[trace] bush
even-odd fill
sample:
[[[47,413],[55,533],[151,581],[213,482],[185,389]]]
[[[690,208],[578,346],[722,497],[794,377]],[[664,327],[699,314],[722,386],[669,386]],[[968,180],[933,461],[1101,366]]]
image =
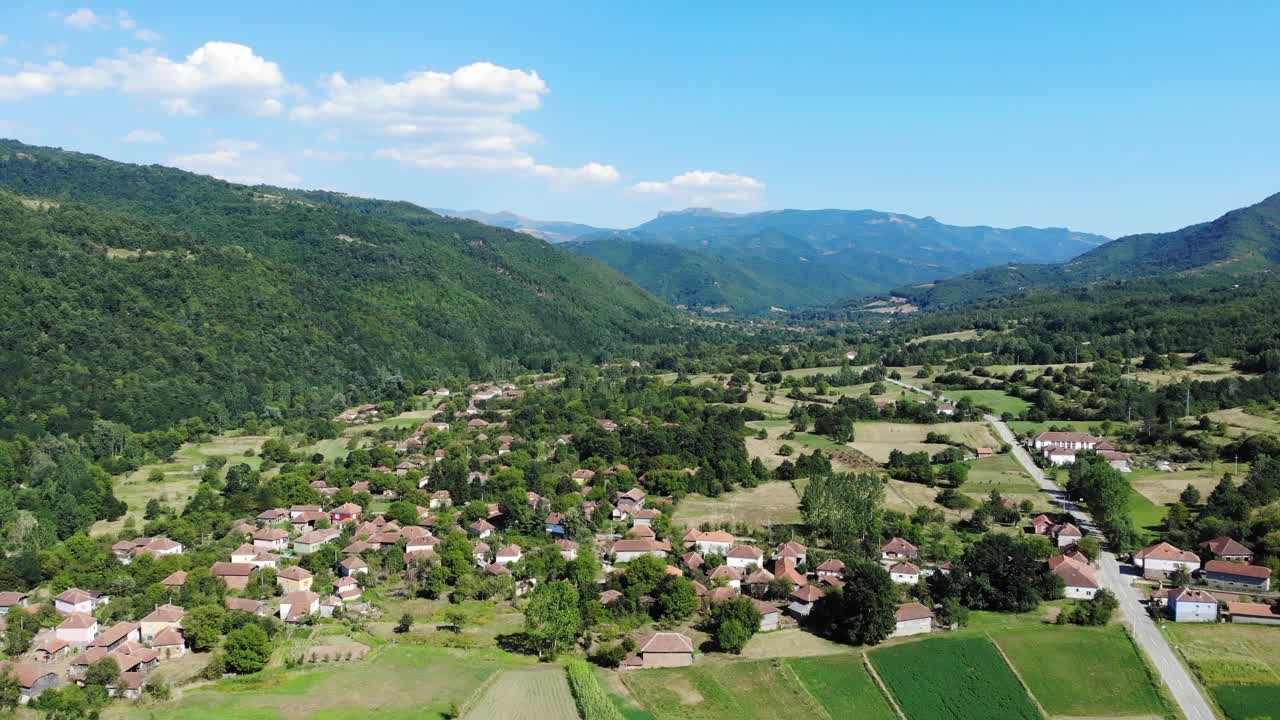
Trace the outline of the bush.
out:
[[[567,672],[570,685],[583,720],[623,720],[623,715],[612,702],[600,684],[591,666],[583,660],[574,659],[567,662]]]

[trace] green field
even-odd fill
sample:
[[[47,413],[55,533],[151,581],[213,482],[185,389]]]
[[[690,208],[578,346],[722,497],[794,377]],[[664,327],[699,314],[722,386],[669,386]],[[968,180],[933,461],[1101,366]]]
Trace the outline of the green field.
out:
[[[776,720],[779,716],[779,708],[786,708],[789,714],[796,717],[824,717],[823,708],[786,667],[782,660],[738,661],[723,661],[717,658],[682,668],[628,671],[622,674],[623,682],[640,703],[659,720]]]
[[[859,720],[894,720],[896,715],[867,671],[861,654],[812,658],[796,658],[787,660],[786,664],[799,679],[801,684],[827,711],[832,718]]]
[[[505,653],[478,651],[468,652],[421,646],[390,646],[364,662],[335,663],[315,670],[270,670],[251,676],[225,680],[187,691],[175,702],[143,705],[113,703],[103,717],[121,720],[356,720],[369,717],[378,720],[427,720],[444,717],[452,705],[464,703],[495,672],[513,667],[522,661]]]
[[[1208,416],[1213,420],[1224,424],[1236,434],[1259,433],[1274,435],[1280,435],[1280,420],[1276,420],[1275,413],[1269,413],[1265,415],[1257,415],[1247,412],[1242,408],[1233,408],[1209,413]]]
[[[1039,492],[1039,487],[1012,455],[1006,454],[969,462],[970,471],[966,482],[959,488],[962,492],[986,495],[993,489],[1005,494],[1034,494]]]
[[[755,488],[735,490],[713,498],[692,494],[681,499],[672,517],[673,521],[692,529],[704,523],[745,522],[753,526],[763,527],[776,524],[794,524],[800,522],[799,497],[789,482],[776,481],[763,483]]]
[[[998,415],[1008,412],[1016,417],[1032,406],[1020,398],[1011,396],[1000,390],[958,390],[956,391],[943,391],[942,395],[955,402],[967,396],[975,405],[993,410]]]
[[[1068,420],[1052,420],[1040,422],[1013,420],[1007,423],[1016,434],[1025,435],[1036,435],[1040,433],[1049,431],[1051,427],[1068,428],[1075,431],[1086,431],[1101,435],[1100,421]],[[1112,422],[1117,427],[1125,426],[1124,422]]]
[[[993,634],[993,638],[1040,703],[1050,715],[1086,717],[1117,716],[1162,716],[1168,713],[1142,658],[1121,627],[1111,626],[1103,628],[1033,628]]]
[[[1130,491],[1128,509],[1136,527],[1141,531],[1158,532],[1163,528],[1164,520],[1168,513],[1169,507],[1154,503],[1140,492]]]
[[[488,684],[481,695],[468,704],[463,720],[578,720],[579,714],[563,668],[557,665],[503,671]]]
[[[1234,473],[1238,483],[1243,481],[1249,470],[1248,463],[1240,463],[1238,473],[1233,463],[1209,463],[1184,470],[1165,472],[1153,469],[1138,469],[1127,475],[1132,487],[1156,505],[1167,505],[1178,501],[1180,493],[1189,485],[1196,487],[1201,493],[1202,499],[1207,498],[1225,473]]]
[[[877,649],[869,653],[873,666],[909,720],[987,720],[991,718],[1038,720],[1041,715],[991,641],[982,637],[940,638]]]
[[[1226,715],[1231,720],[1280,719],[1280,628],[1243,624],[1225,624],[1203,625],[1191,623],[1168,623],[1163,626],[1171,641],[1203,685],[1207,687]]]

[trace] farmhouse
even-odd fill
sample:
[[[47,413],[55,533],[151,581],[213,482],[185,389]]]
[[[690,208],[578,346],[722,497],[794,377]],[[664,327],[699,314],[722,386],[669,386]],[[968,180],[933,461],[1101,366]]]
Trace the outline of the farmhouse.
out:
[[[918,557],[918,551],[917,547],[903,539],[895,536],[881,547],[881,563],[890,565],[905,561],[915,561]]]
[[[99,628],[97,621],[93,616],[85,613],[72,613],[67,615],[63,621],[55,630],[55,638],[73,645],[82,646],[87,646],[96,638]]]
[[[776,560],[785,558],[793,560],[796,565],[805,565],[807,558],[807,547],[794,541],[790,541],[780,545],[775,549],[772,557]]]
[[[220,579],[229,590],[242,590],[246,588],[251,574],[257,568],[253,565],[248,563],[215,562],[211,569],[211,574]]]
[[[26,608],[28,605],[28,597],[26,593],[13,591],[0,592],[0,616],[7,614],[11,609],[18,608]]]
[[[798,588],[791,593],[789,597],[790,602],[787,608],[788,612],[794,616],[801,619],[807,618],[817,603],[825,597],[825,593],[815,586],[810,585]]]
[[[573,561],[577,559],[578,553],[578,546],[576,542],[566,539],[562,539],[555,542],[562,558],[567,561]]]
[[[502,565],[510,565],[520,561],[523,556],[522,550],[518,545],[510,544],[498,550],[495,554],[495,563]]]
[[[628,562],[642,555],[648,554],[663,558],[667,557],[671,550],[670,543],[648,539],[623,539],[615,542],[611,548],[610,553],[616,563]]]
[[[270,614],[268,607],[264,602],[249,598],[239,598],[229,597],[224,599],[224,605],[227,610],[244,612],[261,616],[265,616]]]
[[[368,565],[358,556],[353,555],[346,558],[339,563],[339,572],[343,577],[347,577],[368,572]]]
[[[261,550],[276,552],[288,549],[288,533],[282,529],[270,528],[264,528],[253,534],[253,545]]]
[[[168,604],[158,607],[140,620],[140,638],[142,642],[150,642],[164,630],[177,627],[185,615],[185,609],[179,606]]]
[[[729,549],[725,556],[727,566],[742,570],[760,566],[763,559],[763,552],[757,548],[745,545],[738,545]]]
[[[1206,585],[1214,588],[1230,590],[1242,590],[1256,592],[1268,592],[1271,568],[1221,560],[1209,560],[1204,567],[1201,576]]]
[[[114,650],[126,642],[139,642],[141,635],[140,624],[123,622],[101,630],[90,646],[104,648],[109,651]]]
[[[692,529],[685,539],[688,544],[692,535],[692,544],[695,549],[704,556],[710,554],[727,555],[736,542],[736,538],[732,534],[722,531],[700,532]]]
[[[164,537],[140,537],[135,539],[121,541],[112,545],[112,552],[120,563],[126,565],[130,564],[135,557],[143,555],[158,556],[181,554],[184,547],[179,543]]]
[[[889,637],[903,637],[912,635],[929,633],[932,629],[933,619],[933,613],[931,609],[917,601],[898,605],[895,615],[895,629]]]
[[[110,601],[110,597],[94,591],[89,591],[76,588],[70,588],[54,597],[55,608],[59,613],[68,614],[75,612],[84,613],[90,613],[94,610],[104,606]]]
[[[889,568],[890,577],[893,582],[899,584],[917,584],[920,577],[920,568],[909,562],[902,562],[894,565]]]
[[[1047,448],[1058,448],[1072,450],[1093,450],[1103,443],[1102,439],[1087,432],[1043,432],[1034,438],[1032,444],[1035,449],[1040,450]]]
[[[19,695],[18,700],[20,704],[27,704],[39,696],[44,690],[58,687],[60,683],[59,675],[38,665],[27,663],[20,663],[9,665],[5,669],[12,675],[19,685]]]
[[[1183,588],[1169,592],[1168,605],[1170,615],[1175,622],[1216,622],[1218,618],[1218,601],[1213,595],[1205,591],[1188,588]]]
[[[623,664],[623,669],[677,667],[689,666],[693,663],[694,646],[690,638],[680,633],[668,632],[658,632],[644,639],[639,643],[633,657],[629,657]]]
[[[742,580],[742,576],[739,570],[735,567],[728,565],[723,565],[716,568],[708,575],[708,579],[714,582],[718,582],[723,581],[726,586],[736,590],[740,588]]]
[[[281,619],[288,623],[300,623],[308,616],[317,612],[319,608],[319,598],[316,594],[309,591],[301,591],[287,594],[280,600],[279,613]]]
[[[277,573],[277,583],[284,593],[289,593],[310,591],[313,583],[313,574],[300,566],[291,566]]]
[[[46,640],[34,649],[33,654],[35,661],[44,663],[51,662],[56,662],[65,658],[71,652],[71,645],[66,641],[55,637]]]
[[[832,579],[843,579],[845,569],[845,565],[840,559],[830,559],[820,564],[816,569],[816,573],[817,577],[820,581]]]
[[[151,639],[151,648],[159,652],[161,656],[167,659],[184,655],[186,651],[185,640],[178,626],[172,626],[162,630]]]
[[[329,511],[329,517],[331,522],[336,523],[353,522],[358,522],[363,509],[359,505],[349,502],[336,507]]]
[[[482,539],[490,537],[497,528],[485,519],[482,518],[477,520],[468,526],[468,531],[473,536]]]
[[[1227,602],[1227,612],[1230,622],[1235,623],[1280,625],[1280,614],[1274,606],[1263,603],[1243,602]]]
[[[1067,554],[1061,554],[1050,557],[1048,564],[1050,571],[1055,575],[1063,579],[1065,597],[1075,599],[1092,599],[1101,587],[1093,569],[1085,562],[1078,560]]]
[[[295,539],[293,546],[296,553],[300,555],[305,555],[313,553],[317,551],[325,544],[337,539],[340,535],[338,530],[330,528],[323,530],[315,530],[304,534]]]
[[[1199,545],[1203,554],[1216,560],[1232,562],[1247,563],[1251,562],[1254,556],[1252,551],[1247,547],[1231,538],[1224,536],[1220,536],[1204,542]]]
[[[752,599],[752,605],[761,617],[759,632],[766,632],[779,629],[781,621],[781,611],[775,606],[757,599]]]
[[[1166,542],[1161,542],[1139,550],[1133,557],[1134,564],[1143,569],[1143,577],[1152,580],[1163,580],[1178,569],[1182,569],[1190,573],[1195,571],[1199,568],[1200,560],[1198,556],[1193,553],[1182,550]]]

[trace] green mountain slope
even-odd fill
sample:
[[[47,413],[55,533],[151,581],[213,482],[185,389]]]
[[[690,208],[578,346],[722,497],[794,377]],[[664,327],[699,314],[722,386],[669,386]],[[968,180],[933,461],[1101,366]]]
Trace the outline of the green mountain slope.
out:
[[[1066,259],[1101,245],[1107,238],[1060,229],[968,227],[948,226],[933,219],[870,211],[822,210],[788,210],[737,215],[704,210],[691,210],[664,214],[632,230],[595,232],[568,244],[570,250],[600,258],[667,301],[693,305],[727,305],[739,313],[763,313],[770,308],[829,303],[853,295],[884,290],[902,284],[928,282],[1003,262]]]
[[[952,306],[969,302],[987,300],[1022,292],[1068,287],[1109,281],[1187,273],[1221,276],[1224,282],[1241,275],[1272,269],[1280,260],[1280,193],[1257,204],[1229,212],[1213,221],[1192,225],[1172,232],[1141,234],[1120,238],[1062,264],[1013,265],[990,268],[944,280],[924,287],[903,287],[892,292],[923,307]]]
[[[451,374],[481,375],[544,368],[566,358],[598,359],[673,333],[673,314],[652,296],[601,263],[567,253],[529,236],[468,221],[443,218],[420,207],[335,194],[236,185],[168,168],[130,165],[79,154],[0,140],[0,429],[90,422],[95,414],[145,430],[198,414],[215,417],[330,403],[337,393],[355,397],[396,382],[435,379]]]

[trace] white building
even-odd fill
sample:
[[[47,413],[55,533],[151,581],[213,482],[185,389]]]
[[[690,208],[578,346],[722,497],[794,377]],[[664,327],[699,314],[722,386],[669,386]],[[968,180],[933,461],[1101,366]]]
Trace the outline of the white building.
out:
[[[901,637],[932,632],[933,614],[931,609],[918,602],[911,602],[898,605],[895,616],[896,622],[894,631],[889,637]]]
[[[1191,574],[1200,568],[1200,558],[1194,553],[1182,550],[1166,542],[1161,542],[1145,548],[1134,554],[1133,561],[1137,567],[1142,568],[1144,577],[1153,580],[1163,580],[1177,570],[1182,569]]]
[[[1215,596],[1205,591],[1187,588],[1182,588],[1169,594],[1169,613],[1175,622],[1218,622],[1218,602]]]

